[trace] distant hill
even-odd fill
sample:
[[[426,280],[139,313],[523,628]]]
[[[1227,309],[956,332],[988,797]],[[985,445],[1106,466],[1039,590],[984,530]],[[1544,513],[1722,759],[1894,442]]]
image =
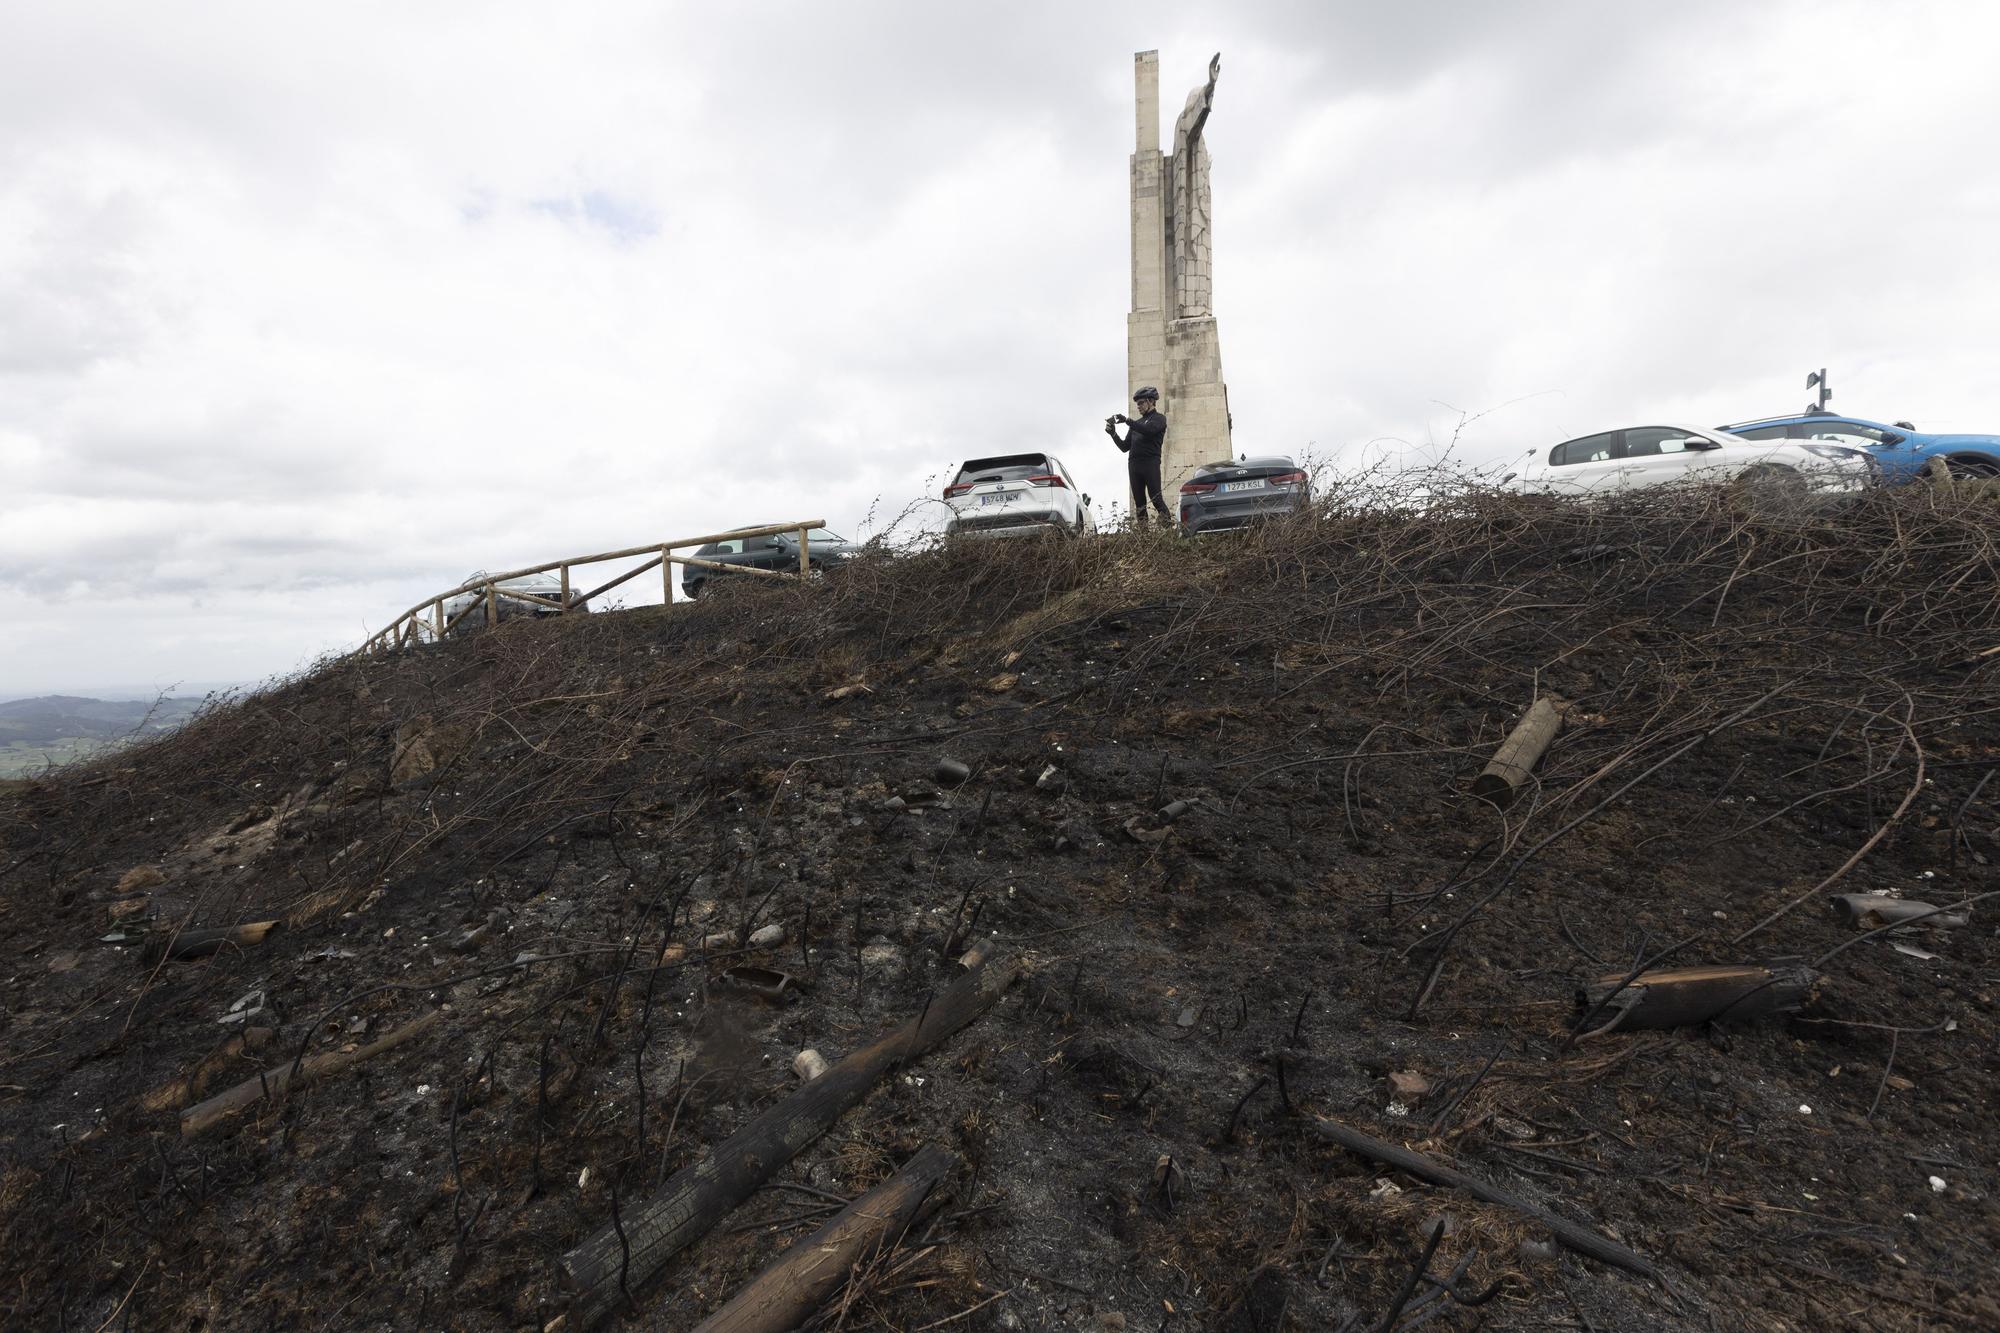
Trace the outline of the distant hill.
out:
[[[82,757],[129,738],[161,734],[179,726],[199,709],[203,700],[182,697],[153,700],[104,700],[74,696],[54,695],[0,702],[0,777],[16,776]]]

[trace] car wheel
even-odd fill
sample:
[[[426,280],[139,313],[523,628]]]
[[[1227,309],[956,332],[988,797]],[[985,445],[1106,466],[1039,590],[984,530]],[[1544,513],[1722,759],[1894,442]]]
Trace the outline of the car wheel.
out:
[[[684,590],[690,600],[700,600],[705,580],[695,580],[684,585]]]
[[[1977,457],[1954,457],[1946,459],[1946,469],[1953,480],[1983,480],[2000,476],[2000,463]]]
[[[1807,495],[1810,489],[1805,477],[1792,468],[1771,465],[1752,468],[1732,479],[1730,486],[1731,499],[1739,510],[1767,511],[1798,505]]]

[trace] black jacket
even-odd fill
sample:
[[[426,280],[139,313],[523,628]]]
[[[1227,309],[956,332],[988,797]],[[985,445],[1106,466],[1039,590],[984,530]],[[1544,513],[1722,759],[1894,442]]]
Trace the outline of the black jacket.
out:
[[[1160,461],[1168,420],[1159,410],[1150,410],[1138,418],[1127,421],[1128,433],[1122,440],[1114,432],[1113,439],[1121,450],[1128,453],[1132,460]]]

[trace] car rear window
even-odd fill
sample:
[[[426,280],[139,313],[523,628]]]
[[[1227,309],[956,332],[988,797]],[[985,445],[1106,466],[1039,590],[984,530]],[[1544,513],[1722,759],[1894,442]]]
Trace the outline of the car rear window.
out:
[[[1258,458],[1205,464],[1197,469],[1197,475],[1226,475],[1252,478],[1285,474],[1301,470],[1293,459],[1280,456],[1268,456]]]
[[[967,461],[962,467],[954,483],[970,483],[1017,480],[1036,475],[1046,475],[1050,467],[1045,454],[1022,454]]]

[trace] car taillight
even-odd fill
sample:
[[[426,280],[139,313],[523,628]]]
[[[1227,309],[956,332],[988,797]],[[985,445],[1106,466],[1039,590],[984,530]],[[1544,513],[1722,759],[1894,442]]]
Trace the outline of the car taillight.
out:
[[[1295,471],[1266,478],[1267,484],[1274,485],[1289,485],[1303,483],[1306,479],[1306,474],[1302,471]]]
[[[1047,487],[1066,488],[1066,483],[1060,476],[1052,475],[1038,475],[1025,478],[1030,484],[1041,487]]]
[[[943,498],[947,500],[967,492],[972,489],[973,483],[955,483],[947,486],[943,492]]]
[[[1217,484],[1212,482],[1204,482],[1190,481],[1182,484],[1180,490],[1182,494],[1196,494],[1212,492],[1217,489]]]

